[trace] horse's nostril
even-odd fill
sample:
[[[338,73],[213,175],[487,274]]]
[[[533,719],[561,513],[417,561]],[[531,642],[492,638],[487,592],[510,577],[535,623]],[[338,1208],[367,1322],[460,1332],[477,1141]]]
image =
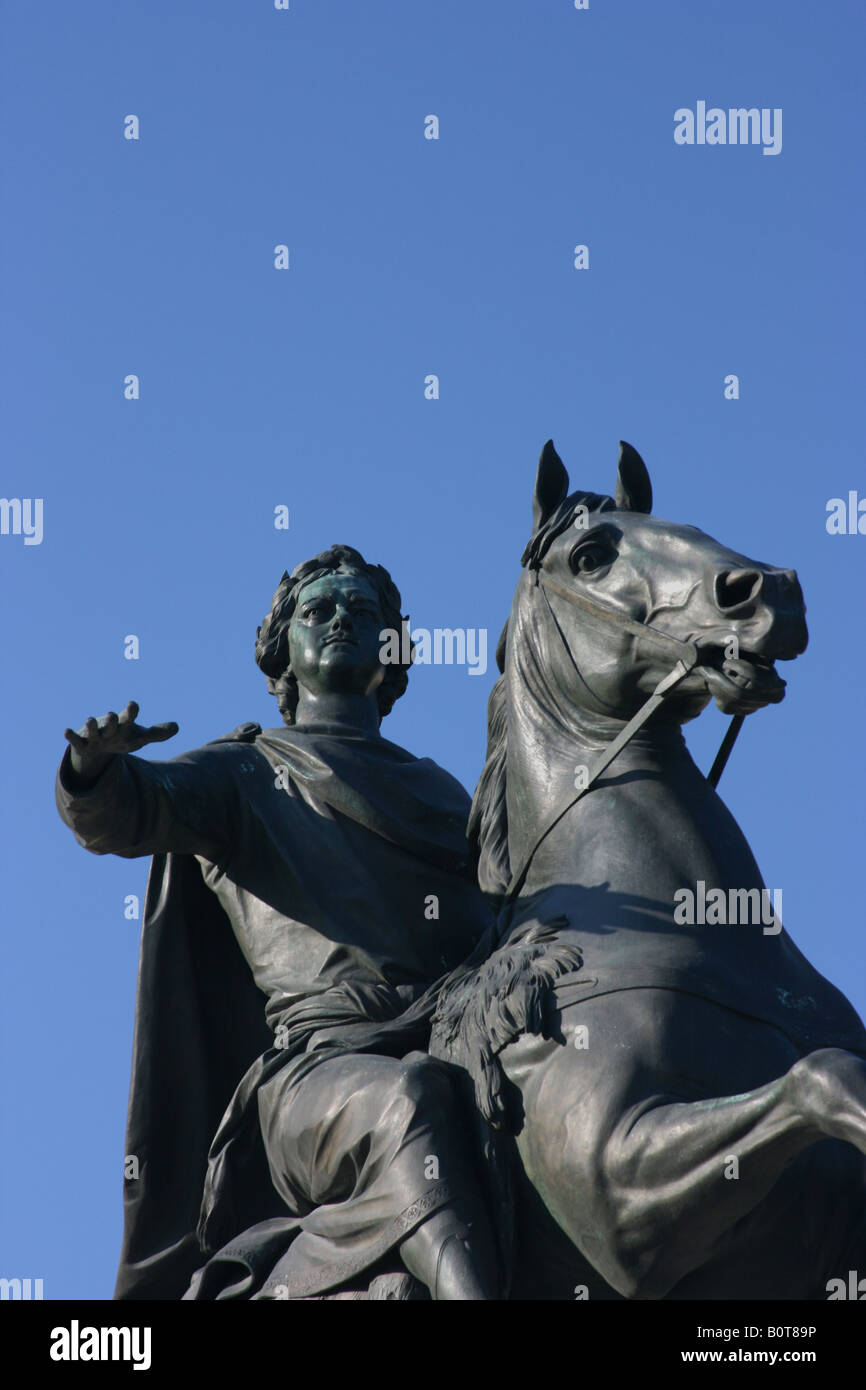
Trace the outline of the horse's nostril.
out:
[[[715,577],[715,600],[719,609],[726,612],[739,608],[757,598],[761,591],[764,577],[761,572],[753,569],[723,570]]]

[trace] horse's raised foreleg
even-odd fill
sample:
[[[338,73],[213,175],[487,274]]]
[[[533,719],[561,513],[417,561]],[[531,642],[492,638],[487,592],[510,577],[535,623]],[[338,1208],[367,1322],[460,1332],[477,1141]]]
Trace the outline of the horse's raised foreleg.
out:
[[[640,990],[587,1001],[563,1027],[565,1047],[526,1038],[502,1055],[507,1072],[523,1096],[525,1123],[518,1141],[527,1173],[579,1250],[617,1291],[631,1298],[663,1298],[686,1276],[730,1252],[730,1231],[769,1197],[780,1176],[803,1151],[825,1137],[848,1139],[866,1152],[866,1064],[847,1052],[823,1051],[798,1060],[792,1046],[772,1029],[727,1013],[708,1002],[657,990]],[[588,1024],[589,1048],[569,1046],[574,1023]],[[844,1194],[811,1191],[812,1200],[844,1201]],[[748,1084],[769,1069],[777,1078],[756,1086]]]
[[[857,1056],[841,1049],[829,1048],[810,1053],[796,1063],[791,1072],[791,1089],[794,1100],[805,1122],[818,1128],[822,1136],[846,1140],[866,1155],[866,1062]]]
[[[615,1260],[632,1281],[631,1297],[664,1297],[687,1275],[711,1262],[723,1246],[729,1251],[731,1229],[771,1197],[782,1173],[801,1153],[836,1127],[833,1123],[820,1124],[818,1114],[808,1115],[803,1100],[799,1062],[781,1078],[746,1094],[694,1102],[676,1102],[654,1097],[628,1109],[613,1128],[604,1147],[601,1174],[607,1189],[615,1231]],[[827,1193],[810,1193],[821,1202]],[[810,1197],[804,1181],[803,1202]],[[757,1259],[765,1258],[765,1252],[753,1251]],[[609,1271],[601,1271],[616,1286]]]

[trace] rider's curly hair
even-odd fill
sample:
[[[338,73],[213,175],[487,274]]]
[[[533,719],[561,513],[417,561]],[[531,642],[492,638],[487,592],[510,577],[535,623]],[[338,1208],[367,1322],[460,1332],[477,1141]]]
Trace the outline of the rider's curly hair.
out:
[[[348,574],[363,577],[372,585],[378,597],[383,620],[383,628],[400,633],[408,619],[401,615],[401,595],[384,566],[368,564],[358,550],[345,545],[334,545],[328,550],[297,566],[290,575],[285,571],[274,595],[269,613],[257,630],[255,660],[267,678],[268,690],[276,697],[283,720],[289,726],[293,725],[299,696],[297,681],[291,669],[289,657],[288,631],[301,588],[313,581],[329,574]],[[409,661],[384,664],[384,677],[376,692],[380,720],[389,713],[395,701],[405,693],[414,648],[410,640],[408,645]]]

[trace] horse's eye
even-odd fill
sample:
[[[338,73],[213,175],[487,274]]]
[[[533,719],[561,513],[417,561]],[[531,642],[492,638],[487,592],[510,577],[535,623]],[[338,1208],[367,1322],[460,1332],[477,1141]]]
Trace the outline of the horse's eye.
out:
[[[570,560],[572,571],[579,574],[590,573],[610,563],[612,557],[610,547],[600,543],[595,543],[576,548],[572,553]]]

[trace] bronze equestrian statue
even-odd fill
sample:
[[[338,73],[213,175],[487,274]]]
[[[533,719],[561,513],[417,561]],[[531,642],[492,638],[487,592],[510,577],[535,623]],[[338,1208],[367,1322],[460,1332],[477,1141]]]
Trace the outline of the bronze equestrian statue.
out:
[[[154,856],[145,911],[127,1145],[126,1219],[118,1298],[815,1299],[866,1260],[866,1031],[849,1002],[808,963],[783,928],[747,842],[714,787],[741,719],[785,695],[775,664],[806,649],[805,607],[796,574],[742,557],[694,528],[654,519],[648,470],[634,448],[622,445],[614,496],[574,491],[551,442],[539,461],[532,531],[498,657],[501,674],[490,697],[487,760],[472,804],[447,772],[383,740],[379,724],[406,686],[406,667],[385,662],[381,640],[404,623],[391,577],[348,547],[335,547],[284,577],[255,647],[285,727],[240,726],[231,736],[166,763],[135,758],[136,750],[175,734],[176,725],[139,727],[135,705],[72,732],[58,779],[58,806],[81,843],[94,852]],[[680,732],[713,699],[734,721],[709,778],[696,768]]]

